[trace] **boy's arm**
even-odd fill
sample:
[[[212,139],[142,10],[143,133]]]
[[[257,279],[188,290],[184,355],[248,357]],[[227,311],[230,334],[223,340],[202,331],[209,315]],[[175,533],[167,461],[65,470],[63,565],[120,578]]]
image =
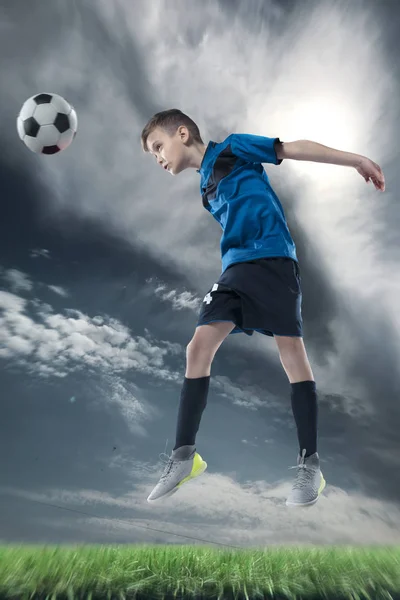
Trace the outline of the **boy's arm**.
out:
[[[360,155],[333,149],[315,142],[306,140],[299,140],[294,142],[277,144],[276,152],[279,159],[289,159],[327,163],[353,167],[357,166],[363,157]]]
[[[385,181],[383,173],[380,167],[371,160],[364,156],[334,149],[312,141],[304,140],[293,141],[295,142],[285,143],[281,142],[276,145],[276,154],[278,159],[290,159],[326,163],[354,167],[364,178],[368,183],[370,178],[374,183],[376,188],[384,192],[385,186]]]

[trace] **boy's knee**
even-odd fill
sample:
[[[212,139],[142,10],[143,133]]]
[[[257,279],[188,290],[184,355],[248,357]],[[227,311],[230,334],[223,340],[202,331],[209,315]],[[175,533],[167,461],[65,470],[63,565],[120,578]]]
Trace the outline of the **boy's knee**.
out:
[[[206,340],[192,339],[189,343],[186,348],[186,355],[189,357],[203,357],[212,356],[216,353],[216,348]]]

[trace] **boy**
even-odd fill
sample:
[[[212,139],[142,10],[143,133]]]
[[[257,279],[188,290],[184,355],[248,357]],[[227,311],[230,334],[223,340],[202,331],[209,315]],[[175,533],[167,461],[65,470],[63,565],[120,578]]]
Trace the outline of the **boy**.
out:
[[[200,175],[200,189],[204,206],[220,224],[223,231],[221,239],[222,275],[205,296],[194,335],[187,347],[187,365],[180,401],[175,447],[160,480],[147,499],[151,503],[172,495],[186,482],[202,474],[208,465],[196,451],[195,439],[207,400],[212,360],[217,350],[228,335],[243,332],[250,336],[256,331],[275,338],[282,364],[291,385],[291,405],[296,425],[300,451],[297,462],[297,476],[286,502],[287,506],[307,506],[316,503],[326,484],[320,469],[317,447],[317,401],[316,386],[303,341],[301,306],[301,279],[295,246],[288,228],[281,203],[272,188],[262,163],[281,164],[283,159],[306,160],[354,167],[367,182],[372,181],[378,190],[385,191],[385,180],[380,166],[364,156],[340,151],[306,140],[283,143],[280,139],[246,134],[232,134],[220,143],[211,141],[204,145],[197,125],[177,108],[155,114],[143,129],[141,136],[142,149],[154,155],[158,164],[174,176],[189,168],[195,168]]]

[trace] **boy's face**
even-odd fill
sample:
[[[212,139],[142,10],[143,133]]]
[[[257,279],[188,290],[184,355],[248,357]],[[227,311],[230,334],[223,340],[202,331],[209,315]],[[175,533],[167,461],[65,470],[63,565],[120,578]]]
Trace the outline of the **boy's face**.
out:
[[[156,158],[157,162],[161,167],[166,169],[171,175],[176,175],[188,167],[186,154],[187,148],[184,143],[189,139],[189,133],[186,127],[182,126],[177,130],[173,136],[169,136],[167,132],[160,128],[157,128],[151,132],[147,139],[147,146],[151,154]]]

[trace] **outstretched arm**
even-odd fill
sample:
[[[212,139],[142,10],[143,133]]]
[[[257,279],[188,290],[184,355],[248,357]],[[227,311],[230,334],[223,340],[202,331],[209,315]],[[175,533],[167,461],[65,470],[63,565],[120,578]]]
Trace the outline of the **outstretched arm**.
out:
[[[377,190],[385,191],[385,178],[380,166],[364,156],[334,149],[312,141],[304,140],[299,140],[294,142],[284,143],[282,142],[276,145],[276,152],[278,159],[289,159],[327,163],[354,167],[363,177],[368,184],[371,179]]]

